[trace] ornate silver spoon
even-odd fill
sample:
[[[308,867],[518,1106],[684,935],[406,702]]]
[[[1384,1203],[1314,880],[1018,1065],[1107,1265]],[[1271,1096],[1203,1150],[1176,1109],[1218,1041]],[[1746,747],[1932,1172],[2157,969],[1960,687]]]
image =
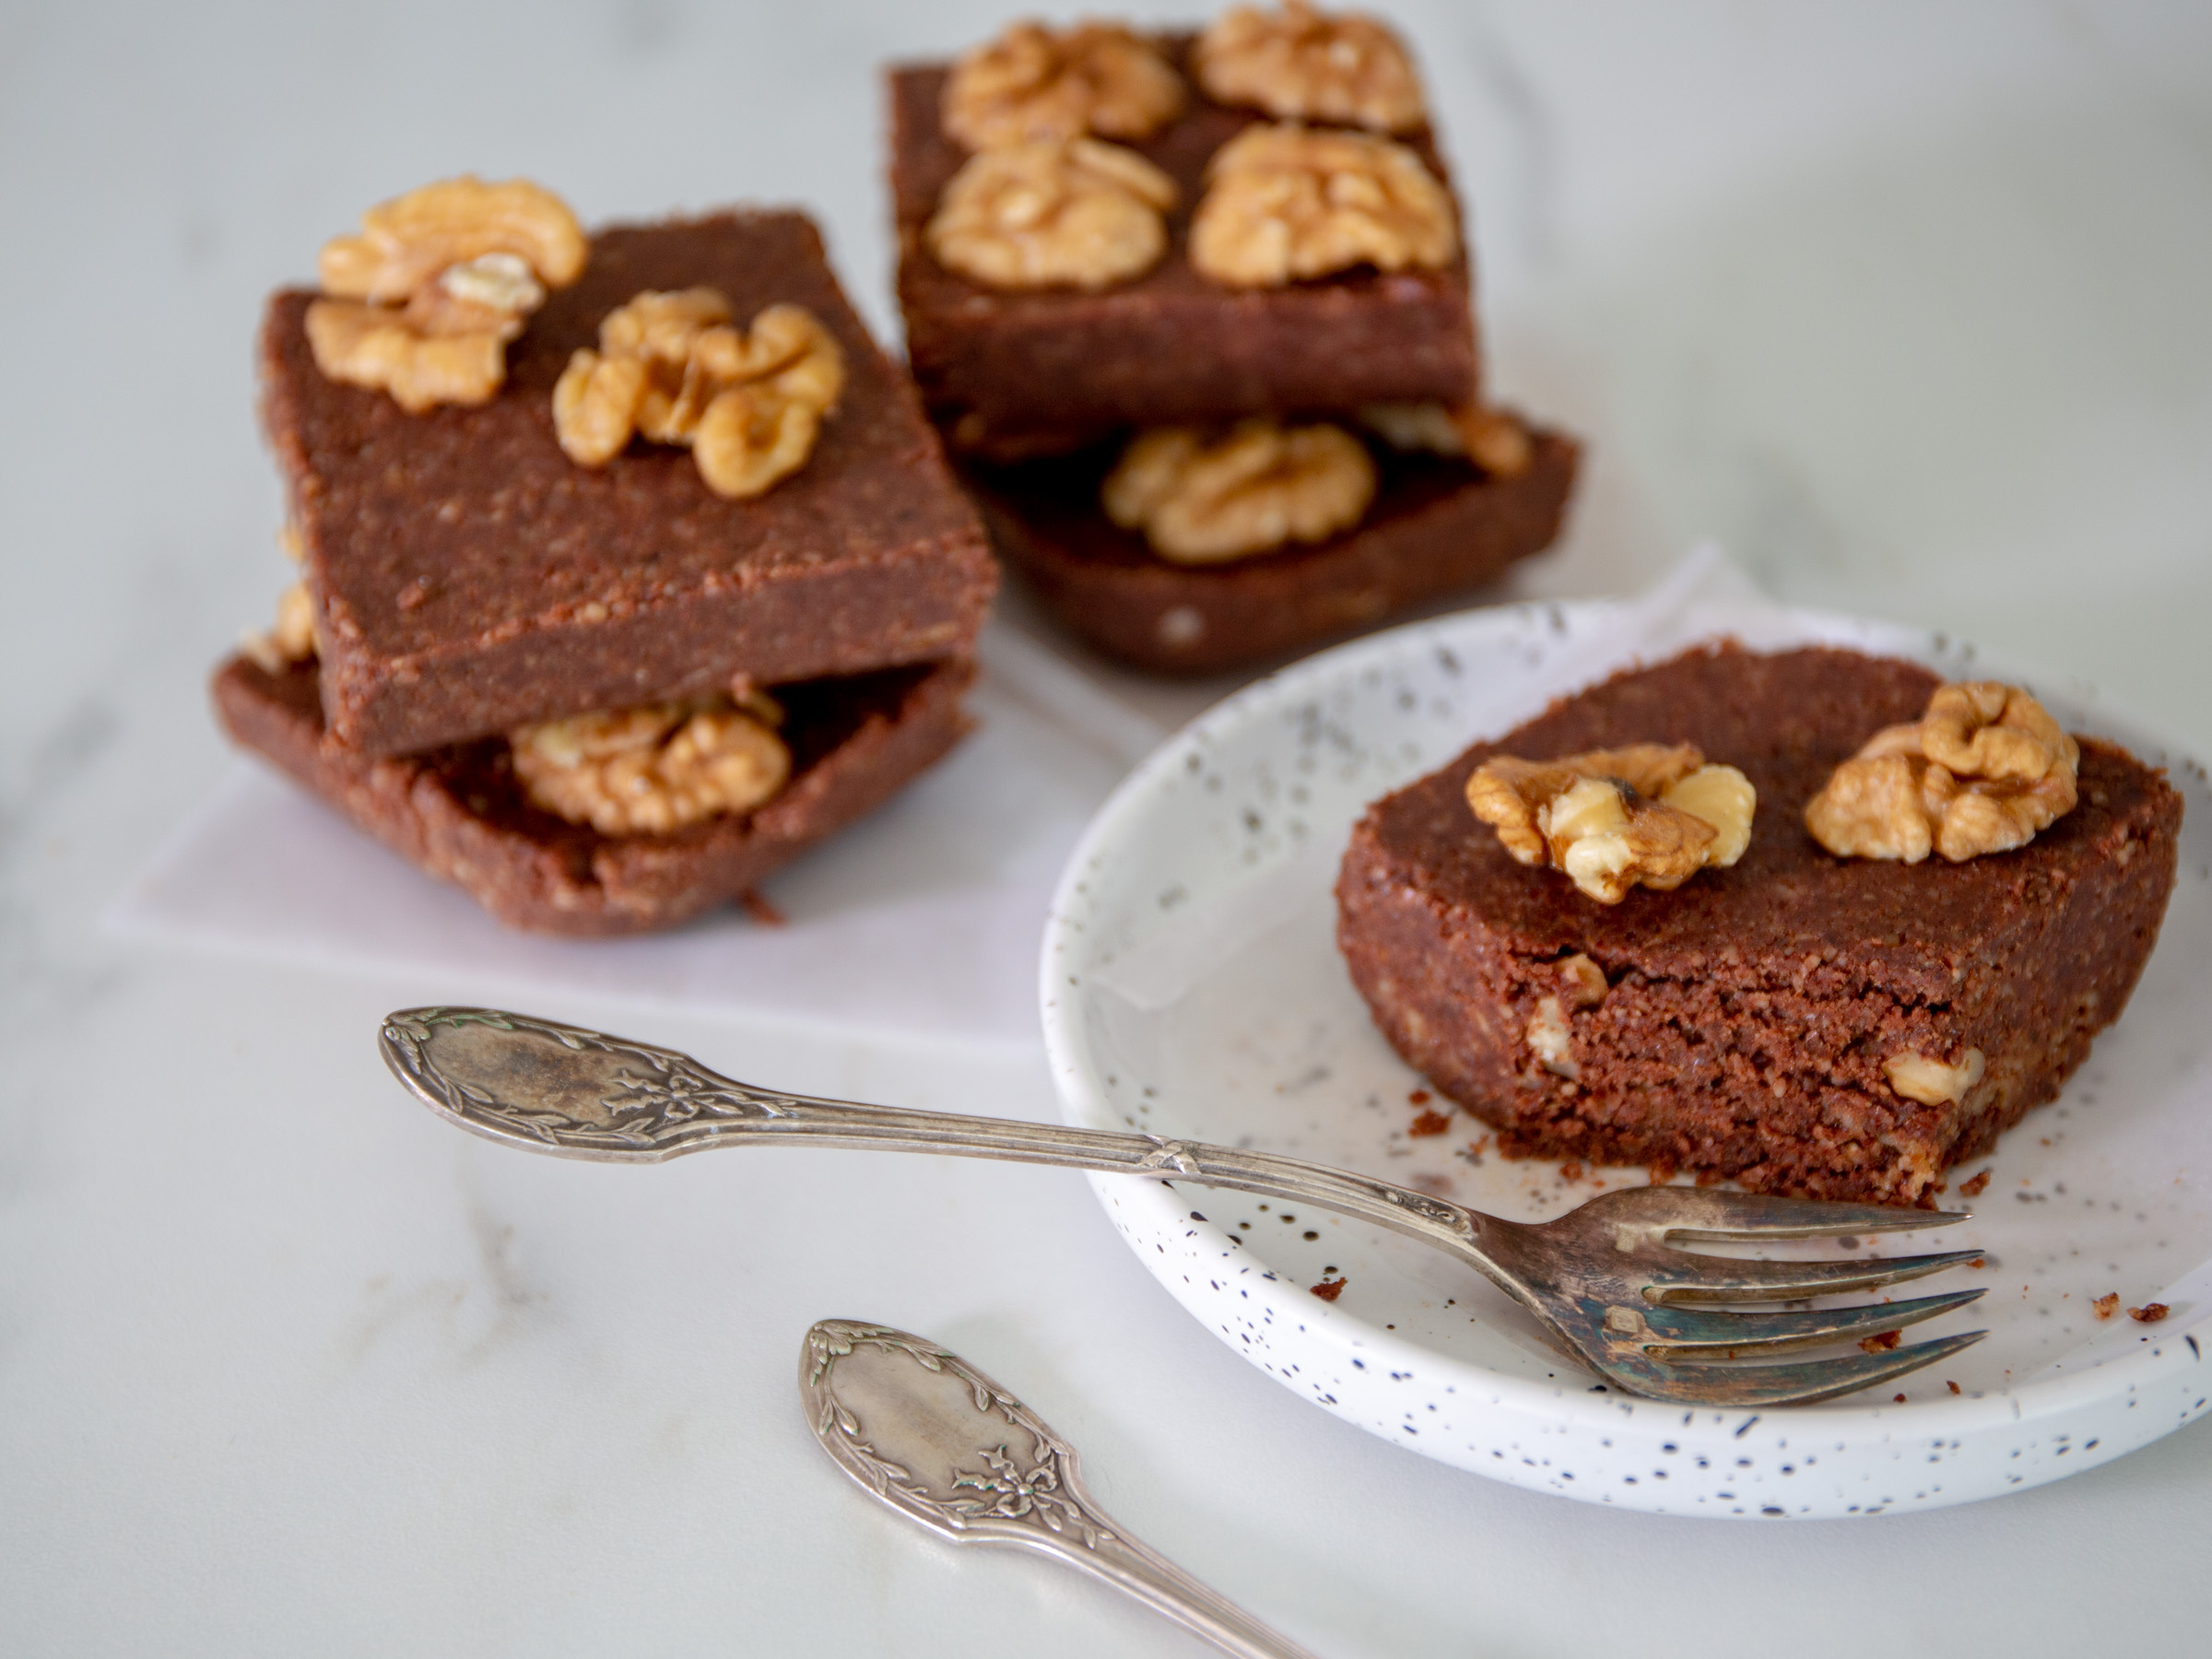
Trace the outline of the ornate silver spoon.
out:
[[[1010,1545],[1035,1550],[1092,1573],[1241,1659],[1314,1659],[1311,1653],[1277,1634],[1143,1545],[1101,1512],[1082,1485],[1075,1449],[999,1384],[930,1340],[884,1326],[830,1319],[811,1327],[801,1357],[800,1384],[811,1428],[831,1458],[871,1495],[952,1543]]]
[[[1886,1382],[1971,1346],[1981,1331],[1889,1350],[1862,1341],[1940,1314],[1980,1297],[1982,1289],[1850,1308],[1729,1313],[1714,1304],[1790,1300],[1879,1288],[1975,1259],[1977,1251],[1816,1263],[1748,1260],[1685,1252],[1675,1241],[1750,1242],[1933,1228],[1967,1216],[1666,1186],[1613,1190],[1541,1225],[1508,1221],[1364,1175],[1262,1152],[1141,1135],[841,1102],[764,1089],[720,1077],[676,1051],[494,1009],[409,1009],[387,1017],[381,1048],[394,1073],[426,1103],[462,1126],[511,1146],[596,1160],[654,1162],[719,1146],[794,1144],[950,1154],[1135,1174],[1247,1191],[1333,1210],[1415,1238],[1488,1276],[1606,1380],[1642,1395],[1689,1404],[1757,1406],[1811,1402]],[[1743,1366],[1726,1360],[1853,1340],[1870,1351],[1783,1364]]]

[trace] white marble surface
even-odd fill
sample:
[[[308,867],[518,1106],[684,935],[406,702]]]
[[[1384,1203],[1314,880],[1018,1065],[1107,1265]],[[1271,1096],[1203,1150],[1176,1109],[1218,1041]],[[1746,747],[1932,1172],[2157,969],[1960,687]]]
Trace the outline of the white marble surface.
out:
[[[873,65],[982,35],[1004,15],[984,4],[696,7],[646,0],[626,6],[10,6],[0,12],[0,291],[13,324],[0,426],[0,551],[9,576],[0,735],[0,1646],[21,1653],[1198,1653],[1195,1644],[1038,1562],[954,1555],[863,1503],[808,1441],[793,1389],[799,1336],[819,1316],[877,1317],[941,1337],[1019,1391],[1088,1453],[1100,1499],[1171,1554],[1326,1654],[1705,1653],[2201,1653],[2200,1543],[2212,1521],[2212,1437],[2200,1428],[2058,1487],[1937,1515],[1762,1530],[1637,1518],[1517,1492],[1419,1461],[1300,1406],[1192,1323],[1138,1270],[1075,1175],[837,1153],[618,1171],[504,1155],[405,1105],[369,1052],[374,1019],[392,1006],[478,994],[468,976],[299,971],[115,941],[94,925],[117,890],[229,765],[198,691],[203,670],[276,592],[277,491],[253,429],[248,342],[260,298],[372,198],[459,168],[542,176],[595,218],[755,195],[808,203],[870,317],[888,321]],[[1443,5],[1406,6],[1473,200],[1501,387],[1594,437],[1591,485],[1569,544],[1521,589],[1586,594],[1639,582],[1712,531],[1782,596],[1943,626],[2106,696],[2211,753],[2212,17],[2189,5]],[[1052,1110],[1035,1055],[933,1053],[574,995],[540,1012],[634,1030],[764,1081],[906,1103],[1043,1115]],[[1130,700],[1165,718],[1197,694],[1134,688]]]

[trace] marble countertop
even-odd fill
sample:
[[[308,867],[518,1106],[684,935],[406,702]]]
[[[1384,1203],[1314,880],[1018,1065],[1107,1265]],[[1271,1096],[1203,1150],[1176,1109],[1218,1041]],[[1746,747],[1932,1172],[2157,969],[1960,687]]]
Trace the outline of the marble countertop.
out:
[[[24,1653],[1181,1653],[1205,1651],[1101,1589],[1024,1558],[954,1553],[863,1502],[810,1443],[793,1390],[801,1335],[819,1317],[875,1318],[937,1337],[1010,1384],[1083,1450],[1100,1502],[1175,1559],[1326,1655],[1709,1653],[1789,1644],[1802,1654],[2203,1651],[2200,1544],[2212,1522],[2212,1433],[2199,1424],[2130,1459],[1993,1503],[1862,1523],[1757,1528],[1630,1515],[1516,1491],[1423,1461],[1312,1410],[1244,1364],[1159,1293],[1073,1173],[840,1152],[614,1170],[518,1157],[458,1135],[399,1097],[370,1051],[378,1017],[400,1005],[484,999],[466,971],[292,964],[122,940],[99,924],[123,886],[233,765],[204,709],[202,676],[282,584],[279,490],[254,430],[249,345],[261,299],[371,202],[453,171],[540,177],[594,221],[748,198],[806,204],[870,322],[891,333],[875,65],[951,50],[996,28],[999,6],[576,4],[74,7],[33,0],[0,14],[0,292],[13,324],[0,426],[0,555],[8,575],[0,772],[0,1620]],[[1495,382],[1507,396],[1590,435],[1592,471],[1567,543],[1515,581],[1516,594],[1591,595],[1639,587],[1708,535],[1780,598],[1938,626],[2048,677],[2078,681],[2204,756],[2212,738],[2212,13],[2184,5],[1408,4],[1393,7],[1421,50],[1473,212]],[[535,1010],[684,1047],[738,1075],[812,1092],[1011,1115],[1053,1114],[1041,1053],[1030,1046],[933,1044],[674,1006],[654,1012],[580,988]],[[1141,735],[1220,692],[1093,677]]]

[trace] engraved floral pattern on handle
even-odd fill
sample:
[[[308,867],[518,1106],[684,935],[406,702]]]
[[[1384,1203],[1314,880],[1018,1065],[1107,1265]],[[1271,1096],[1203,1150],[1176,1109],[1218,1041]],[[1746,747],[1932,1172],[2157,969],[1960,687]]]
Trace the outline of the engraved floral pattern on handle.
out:
[[[800,1104],[794,1097],[719,1077],[679,1052],[496,1009],[432,1007],[395,1014],[384,1025],[385,1055],[394,1068],[455,1120],[480,1132],[556,1147],[654,1155],[730,1119],[770,1119],[789,1116]],[[439,1063],[440,1043],[465,1043],[471,1028],[542,1039],[596,1063],[585,1068],[591,1087],[535,1090],[526,1107],[458,1077]]]
[[[920,1336],[874,1324],[826,1319],[810,1329],[801,1355],[799,1382],[813,1430],[834,1462],[874,1497],[954,1544],[1021,1546],[1095,1575],[1240,1659],[1313,1659],[1310,1654],[1108,1521],[1082,1488],[1076,1451],[1009,1393],[941,1346]]]
[[[947,1529],[963,1532],[985,1524],[1038,1526],[1094,1551],[1116,1535],[1080,1498],[1073,1470],[1074,1450],[1026,1406],[948,1350],[891,1328],[834,1320],[820,1322],[808,1334],[807,1387],[815,1406],[814,1429],[832,1454],[865,1477],[878,1494]],[[984,1468],[955,1468],[951,1485],[960,1496],[941,1495],[877,1449],[859,1418],[837,1394],[835,1364],[860,1347],[905,1355],[926,1371],[951,1375],[967,1385],[976,1413],[995,1418],[1030,1436],[1034,1451],[1028,1459],[1016,1459],[1007,1442],[976,1448]]]

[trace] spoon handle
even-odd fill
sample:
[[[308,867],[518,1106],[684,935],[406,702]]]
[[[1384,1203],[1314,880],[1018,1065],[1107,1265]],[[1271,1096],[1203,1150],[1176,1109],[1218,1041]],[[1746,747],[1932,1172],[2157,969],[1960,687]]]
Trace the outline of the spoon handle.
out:
[[[811,1327],[801,1357],[800,1385],[813,1431],[834,1461],[872,1496],[952,1543],[1013,1545],[1045,1554],[1100,1578],[1241,1659],[1314,1659],[1312,1655],[1172,1564],[1101,1512],[1083,1486],[1075,1450],[1018,1399],[939,1344],[888,1327],[832,1319]]]
[[[441,1007],[403,1010],[386,1018],[381,1048],[394,1073],[425,1103],[460,1125],[493,1139],[541,1152],[606,1161],[656,1162],[715,1147],[794,1144],[955,1155],[1156,1177],[1245,1191],[1327,1209],[1450,1247],[1479,1263],[1481,1230],[1497,1224],[1454,1205],[1371,1177],[1263,1152],[1140,1134],[866,1105],[764,1089],[721,1077],[676,1051],[508,1012],[479,1008]]]

